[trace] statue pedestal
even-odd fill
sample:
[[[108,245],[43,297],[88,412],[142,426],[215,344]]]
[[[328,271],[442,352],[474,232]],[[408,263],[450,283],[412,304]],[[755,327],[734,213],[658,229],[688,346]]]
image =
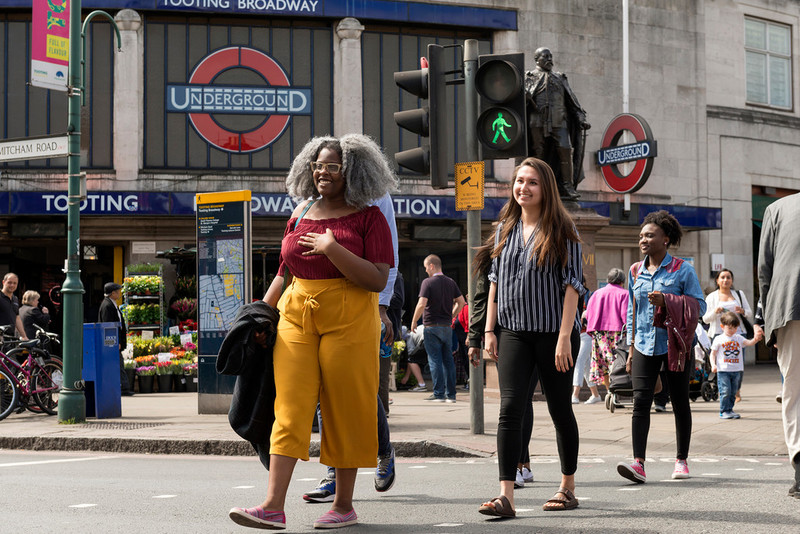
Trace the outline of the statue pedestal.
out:
[[[609,218],[597,214],[595,210],[577,207],[572,206],[573,202],[565,203],[565,204],[577,228],[582,241],[582,266],[587,288],[594,290],[598,289],[595,256],[595,238],[598,231],[609,225]],[[607,273],[601,273],[604,277]]]

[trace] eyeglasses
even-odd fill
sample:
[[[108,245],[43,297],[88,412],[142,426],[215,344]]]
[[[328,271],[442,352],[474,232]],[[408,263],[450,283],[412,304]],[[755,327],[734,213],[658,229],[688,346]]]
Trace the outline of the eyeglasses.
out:
[[[311,162],[310,165],[312,172],[318,171],[321,172],[326,169],[330,174],[338,174],[342,168],[342,164],[336,163],[315,162]]]

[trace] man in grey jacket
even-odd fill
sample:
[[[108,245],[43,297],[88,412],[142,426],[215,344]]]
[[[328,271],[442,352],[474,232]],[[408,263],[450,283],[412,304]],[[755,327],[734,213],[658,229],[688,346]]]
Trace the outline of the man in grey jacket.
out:
[[[782,413],[785,438],[791,463],[795,471],[795,481],[789,492],[790,496],[800,499],[800,264],[797,260],[797,252],[800,248],[800,193],[783,198],[768,206],[764,214],[758,262],[758,276],[765,321],[765,338],[769,346],[777,344],[779,368],[784,378],[782,397]]]

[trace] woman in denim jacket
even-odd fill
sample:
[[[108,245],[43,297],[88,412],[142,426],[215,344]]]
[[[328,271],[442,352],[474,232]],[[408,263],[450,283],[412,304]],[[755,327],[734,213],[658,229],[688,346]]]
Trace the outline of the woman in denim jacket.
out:
[[[645,258],[631,266],[628,276],[629,302],[626,325],[630,354],[630,364],[634,393],[634,404],[632,420],[632,436],[634,460],[632,464],[622,462],[616,467],[620,475],[637,483],[644,483],[646,479],[644,464],[650,421],[650,412],[656,383],[661,367],[665,366],[676,425],[677,453],[672,479],[686,479],[689,475],[687,461],[692,423],[688,391],[691,366],[686,366],[682,372],[671,372],[667,367],[667,333],[665,329],[653,326],[655,308],[665,306],[664,293],[695,298],[700,305],[700,314],[705,313],[706,303],[696,272],[690,264],[669,254],[668,247],[679,246],[683,231],[677,220],[665,210],[646,215],[639,236],[639,246]]]

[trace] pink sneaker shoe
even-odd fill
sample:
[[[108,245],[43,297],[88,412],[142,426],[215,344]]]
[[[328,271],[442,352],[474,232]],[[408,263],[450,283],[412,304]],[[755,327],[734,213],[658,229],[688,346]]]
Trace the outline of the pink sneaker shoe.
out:
[[[357,516],[354,509],[346,514],[341,514],[332,510],[328,511],[314,522],[313,527],[316,529],[330,529],[346,527],[357,524]]]
[[[617,465],[617,470],[620,475],[629,480],[641,484],[646,482],[646,476],[643,464],[635,460],[633,463],[629,464],[621,462]]]
[[[236,523],[243,526],[255,528],[279,530],[286,528],[285,512],[281,511],[266,511],[259,507],[255,507],[246,509],[236,507],[229,510],[229,517]]]
[[[689,479],[689,472],[688,465],[686,460],[676,460],[674,470],[672,475],[672,479]]]

